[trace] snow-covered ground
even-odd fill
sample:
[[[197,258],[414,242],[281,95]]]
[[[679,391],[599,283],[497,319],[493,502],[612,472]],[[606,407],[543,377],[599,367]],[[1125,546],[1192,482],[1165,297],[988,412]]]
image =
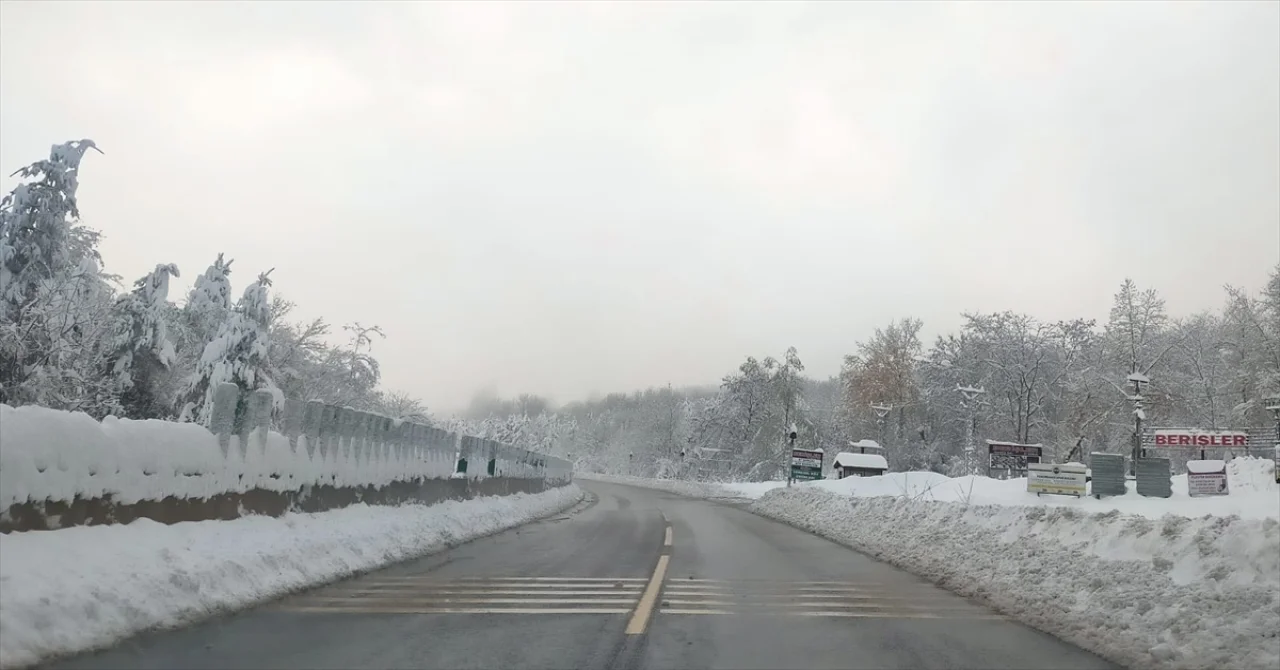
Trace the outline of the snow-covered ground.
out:
[[[289,514],[281,518],[257,517],[165,525],[143,519],[126,525],[96,526],[0,535],[0,667],[25,666],[46,657],[101,647],[146,629],[173,627],[446,548],[562,510],[580,501],[583,492],[573,484],[546,492],[398,507],[358,505],[317,514]]]
[[[815,533],[885,560],[1133,669],[1271,669],[1280,668],[1280,487],[1274,483],[1274,463],[1265,459],[1236,459],[1229,464],[1231,495],[1217,498],[1188,498],[1185,476],[1174,477],[1174,498],[1160,499],[1129,495],[1099,500],[1027,494],[1025,480],[993,480],[983,477],[948,478],[931,473],[894,473],[881,477],[818,481],[786,488],[784,483],[714,485],[608,478],[689,495],[755,497],[750,510]]]
[[[1240,458],[1227,464],[1231,495],[1216,497],[1189,497],[1186,474],[1172,477],[1173,497],[1167,499],[1140,497],[1134,489],[1134,482],[1128,482],[1129,495],[1099,499],[1046,495],[1041,497],[1026,491],[1026,478],[999,480],[980,476],[953,478],[930,472],[891,473],[878,477],[853,477],[840,480],[824,480],[792,484],[797,489],[817,489],[837,494],[861,497],[896,496],[928,501],[961,502],[980,505],[1041,505],[1070,507],[1090,512],[1102,512],[1113,510],[1155,518],[1170,514],[1192,517],[1206,515],[1280,519],[1280,489],[1274,482],[1274,463],[1268,459]],[[773,489],[787,486],[780,482],[727,483],[716,485],[730,495],[756,499]]]

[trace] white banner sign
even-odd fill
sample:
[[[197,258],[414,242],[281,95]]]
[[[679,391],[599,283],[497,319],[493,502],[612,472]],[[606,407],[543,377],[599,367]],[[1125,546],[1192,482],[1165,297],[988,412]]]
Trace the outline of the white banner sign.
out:
[[[1187,462],[1188,478],[1188,492],[1191,497],[1229,495],[1229,490],[1226,463],[1220,460],[1195,460]]]
[[[1027,490],[1032,493],[1083,496],[1087,494],[1087,468],[1082,465],[1028,463],[1028,477]]]

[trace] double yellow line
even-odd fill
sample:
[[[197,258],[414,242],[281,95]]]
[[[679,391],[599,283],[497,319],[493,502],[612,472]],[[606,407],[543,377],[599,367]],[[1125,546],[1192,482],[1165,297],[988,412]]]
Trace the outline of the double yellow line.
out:
[[[670,559],[670,554],[673,543],[673,533],[669,520],[662,514],[664,525],[664,539],[662,552],[658,559],[655,569],[625,630],[626,635],[636,635],[643,634],[647,629],[664,582]]]

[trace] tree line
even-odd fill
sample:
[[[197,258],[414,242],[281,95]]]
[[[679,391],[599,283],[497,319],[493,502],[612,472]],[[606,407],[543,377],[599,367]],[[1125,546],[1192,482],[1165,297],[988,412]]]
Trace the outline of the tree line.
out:
[[[180,277],[177,265],[163,262],[125,289],[117,276],[104,271],[98,248],[102,233],[81,224],[76,199],[82,158],[97,146],[90,139],[55,145],[48,158],[16,171],[24,180],[0,201],[0,402],[12,405],[35,404],[103,417],[108,415],[206,422],[212,409],[214,389],[222,382],[236,383],[243,391],[270,390],[280,399],[314,400],[424,422],[427,408],[411,395],[380,389],[380,366],[371,349],[385,335],[379,327],[355,323],[341,327],[345,342],[334,343],[335,330],[323,318],[299,323],[290,318],[296,305],[273,290],[271,271],[259,272],[237,297],[231,282],[234,261],[220,253],[196,280],[186,298],[176,303],[169,296],[170,278]]]
[[[707,479],[765,480],[784,476],[790,428],[797,427],[797,446],[840,452],[850,441],[873,439],[885,446],[892,470],[930,470],[952,476],[981,471],[986,439],[1044,445],[1046,458],[1082,460],[1092,451],[1128,453],[1138,415],[1150,426],[1274,430],[1266,400],[1280,395],[1280,268],[1278,264],[1261,292],[1226,286],[1221,309],[1181,318],[1171,317],[1159,292],[1126,279],[1120,284],[1106,322],[1084,319],[1050,322],[1014,312],[964,314],[961,329],[924,343],[920,319],[904,317],[877,329],[863,342],[855,342],[838,375],[824,379],[809,378],[794,347],[779,357],[749,357],[715,388],[656,388],[554,407],[545,399],[527,394],[511,400],[481,396],[455,423],[466,430],[575,460],[580,468],[616,474]],[[1148,380],[1135,389],[1132,379]]]

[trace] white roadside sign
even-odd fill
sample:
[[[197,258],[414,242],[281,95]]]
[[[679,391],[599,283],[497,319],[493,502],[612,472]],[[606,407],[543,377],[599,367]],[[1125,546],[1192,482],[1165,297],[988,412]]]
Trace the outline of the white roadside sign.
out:
[[[1087,469],[1085,465],[1065,464],[1027,463],[1028,471],[1027,488],[1028,492],[1039,494],[1074,495],[1082,497],[1087,494]]]
[[[1219,460],[1193,460],[1187,462],[1188,491],[1190,496],[1195,497],[1225,495],[1229,495],[1228,475],[1225,461]]]

